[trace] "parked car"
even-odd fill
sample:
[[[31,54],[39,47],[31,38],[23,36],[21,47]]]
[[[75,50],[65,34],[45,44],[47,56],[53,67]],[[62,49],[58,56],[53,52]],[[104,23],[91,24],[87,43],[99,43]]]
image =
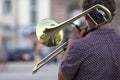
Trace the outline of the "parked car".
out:
[[[34,56],[32,55],[34,55],[34,51],[29,49],[18,49],[14,51],[8,53],[8,60],[11,61],[21,61],[19,60],[23,61],[26,61],[33,60]]]

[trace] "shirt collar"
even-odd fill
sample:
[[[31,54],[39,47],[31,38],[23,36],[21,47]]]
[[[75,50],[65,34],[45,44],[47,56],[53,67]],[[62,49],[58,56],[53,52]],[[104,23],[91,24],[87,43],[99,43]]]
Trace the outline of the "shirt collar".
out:
[[[89,34],[92,35],[101,35],[106,34],[110,34],[113,33],[111,34],[115,33],[115,30],[112,28],[107,28],[105,29],[99,29],[94,31]]]

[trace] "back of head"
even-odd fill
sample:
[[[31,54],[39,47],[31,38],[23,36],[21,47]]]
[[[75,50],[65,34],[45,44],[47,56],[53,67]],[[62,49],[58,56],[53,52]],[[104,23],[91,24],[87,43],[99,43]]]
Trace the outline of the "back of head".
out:
[[[83,3],[82,7],[83,9],[84,10],[85,10],[97,4],[100,4],[104,6],[109,9],[112,15],[112,17],[114,17],[116,9],[115,1],[113,0],[84,0]]]

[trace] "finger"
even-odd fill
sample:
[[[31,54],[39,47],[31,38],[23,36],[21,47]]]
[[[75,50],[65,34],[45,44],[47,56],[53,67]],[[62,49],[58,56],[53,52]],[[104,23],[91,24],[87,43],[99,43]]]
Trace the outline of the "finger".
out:
[[[86,26],[80,27],[81,31],[83,29],[87,29],[89,27]]]
[[[78,25],[77,25],[73,23],[72,22],[73,28],[74,26],[77,30],[81,31]]]
[[[81,34],[83,35],[85,33],[86,29],[85,28],[81,30]]]
[[[83,27],[76,26],[74,27],[73,28],[74,31],[78,31],[81,32],[81,30],[89,28],[86,26],[81,26]]]
[[[82,33],[85,32],[88,28],[89,27],[85,26],[80,28]]]
[[[75,27],[73,27],[73,31],[79,31],[80,29],[79,27],[79,29]]]

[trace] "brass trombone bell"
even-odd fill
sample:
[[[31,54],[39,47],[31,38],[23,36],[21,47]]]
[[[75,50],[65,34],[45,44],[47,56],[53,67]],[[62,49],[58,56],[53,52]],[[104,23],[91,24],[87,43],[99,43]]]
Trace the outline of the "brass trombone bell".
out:
[[[36,30],[36,34],[39,41],[41,43],[49,47],[53,47],[56,46],[61,43],[63,36],[63,32],[61,30],[67,25],[71,24],[78,19],[86,15],[88,15],[90,18],[95,24],[95,28],[96,28],[102,25],[111,21],[112,20],[112,16],[110,11],[105,7],[102,5],[98,4],[82,12],[76,16],[65,21],[59,24],[58,24],[54,21],[50,19],[46,19],[40,20],[40,21],[37,25]],[[59,54],[63,51],[65,50],[63,49],[66,44],[67,46],[67,42],[65,42],[54,51],[44,58],[39,62],[38,63],[37,65],[36,63],[33,69],[33,74],[35,74],[39,69],[40,68],[53,58]],[[94,11],[95,10],[100,14],[98,14],[100,18],[102,18],[105,20],[101,22],[100,23],[96,22],[94,18],[91,17],[90,12]],[[87,30],[87,34],[89,31],[91,30]]]
[[[48,47],[52,47],[56,46],[61,43],[61,42],[63,39],[63,31],[62,30],[58,31],[55,31],[56,26],[55,28],[55,26],[58,24],[56,22],[48,18],[46,19],[40,20],[38,24],[37,25],[36,30],[36,34],[39,41],[39,42]]]

